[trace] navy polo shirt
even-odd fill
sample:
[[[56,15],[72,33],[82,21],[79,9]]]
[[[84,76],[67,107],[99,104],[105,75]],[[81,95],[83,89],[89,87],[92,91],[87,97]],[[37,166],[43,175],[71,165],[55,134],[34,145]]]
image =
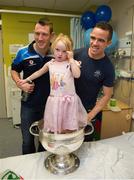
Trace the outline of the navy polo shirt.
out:
[[[14,70],[19,73],[22,72],[23,72],[23,77],[24,79],[31,75],[33,73],[41,68],[44,64],[52,59],[52,56],[50,52],[45,56],[43,57],[36,52],[33,47],[34,42],[31,43],[31,44],[20,49],[17,53],[15,58],[12,63],[11,68],[13,70]],[[40,77],[34,80],[35,86],[34,90],[30,95],[27,101],[25,102],[21,102],[23,103],[27,106],[35,108],[39,108],[45,105],[46,101],[50,91],[49,72],[46,73]]]
[[[88,110],[93,108],[95,104],[99,93],[103,86],[112,87],[114,83],[115,75],[114,68],[112,63],[108,57],[106,55],[102,58],[98,60],[93,59],[89,57],[88,52],[88,48],[80,48],[82,49],[75,50],[74,53],[74,58],[79,61],[81,61],[81,75],[79,79],[75,79],[75,83],[76,91],[79,96],[80,97],[83,104],[87,111]]]

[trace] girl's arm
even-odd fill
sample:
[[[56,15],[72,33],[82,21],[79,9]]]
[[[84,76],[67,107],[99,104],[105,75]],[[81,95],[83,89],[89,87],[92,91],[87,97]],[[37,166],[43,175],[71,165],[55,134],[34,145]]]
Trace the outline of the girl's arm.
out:
[[[48,70],[48,63],[46,63],[42,68],[35,72],[31,75],[25,79],[21,79],[18,81],[19,85],[26,84],[24,83],[31,82],[35,79],[46,73]]]
[[[36,79],[41,76],[47,72],[48,72],[48,63],[46,63],[42,68],[35,72],[33,74],[26,78],[27,81],[34,81],[32,80]]]
[[[69,63],[70,63],[71,70],[74,78],[79,78],[81,73],[80,69],[80,65],[79,62],[73,59],[73,52],[69,51],[67,51]]]
[[[30,84],[25,82],[25,84],[20,82],[24,80],[21,80],[20,74],[14,70],[11,70],[11,74],[12,78],[16,84],[18,88],[19,88],[24,91],[27,92],[31,93],[34,89],[34,85],[35,87],[34,83]]]

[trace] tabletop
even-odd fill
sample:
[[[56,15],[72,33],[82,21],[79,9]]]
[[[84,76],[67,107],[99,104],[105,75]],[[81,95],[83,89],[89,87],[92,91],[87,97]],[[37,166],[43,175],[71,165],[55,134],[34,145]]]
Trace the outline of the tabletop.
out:
[[[4,172],[5,170],[9,169],[22,176],[25,180],[36,179],[36,180],[41,179],[46,179],[50,180],[63,179],[61,180],[73,179],[71,180],[79,179],[83,180],[92,179],[134,179],[134,169],[133,171],[134,165],[134,132],[130,132],[120,136],[103,140],[92,142],[84,142],[78,150],[73,153],[80,159],[80,165],[78,169],[72,173],[65,175],[55,175],[51,173],[45,168],[44,163],[45,159],[50,153],[45,151],[45,152],[36,153],[32,154],[16,156],[2,159],[0,159],[0,173]]]

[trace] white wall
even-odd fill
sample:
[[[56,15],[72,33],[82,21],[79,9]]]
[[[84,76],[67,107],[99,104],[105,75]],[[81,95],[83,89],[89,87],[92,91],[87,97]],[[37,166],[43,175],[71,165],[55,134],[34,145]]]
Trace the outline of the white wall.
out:
[[[0,118],[6,118],[7,116],[7,114],[6,109],[7,111],[6,107],[5,90],[4,75],[4,67],[3,58],[2,53],[3,55],[2,50],[2,33],[0,29]]]
[[[132,10],[133,12],[132,8],[134,5],[134,0],[112,0],[110,4],[109,2],[109,6],[111,7],[112,11],[112,23],[114,27],[115,27],[120,38],[124,37],[126,32],[130,31],[131,29],[132,31],[132,14],[133,16]]]
[[[112,10],[112,18],[111,22],[118,35],[119,38],[125,38],[126,36],[126,32],[133,31],[134,31],[134,0],[112,0],[109,4]],[[115,94],[116,98],[118,98],[121,100],[123,100],[132,106],[134,110],[134,79],[132,82],[131,79],[128,83],[128,80],[119,80],[115,87],[115,91],[117,91]],[[131,70],[132,73],[133,71],[133,78],[134,76],[134,59],[130,57],[126,58],[117,59],[116,65],[117,63],[118,67],[127,71]],[[132,50],[132,54],[134,55],[134,50]],[[122,89],[124,93],[121,92],[121,87]],[[131,38],[132,42],[134,41],[134,39],[132,39]],[[133,43],[133,48],[134,47],[134,43]],[[122,95],[125,94],[125,96]],[[130,67],[131,65],[131,69]],[[128,85],[129,83],[129,87]]]

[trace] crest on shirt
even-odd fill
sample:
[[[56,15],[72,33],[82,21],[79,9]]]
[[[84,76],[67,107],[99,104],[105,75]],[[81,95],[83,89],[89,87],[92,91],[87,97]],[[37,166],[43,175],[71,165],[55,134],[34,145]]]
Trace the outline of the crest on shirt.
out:
[[[29,65],[31,66],[36,65],[33,60],[29,60]]]
[[[95,76],[98,80],[101,76],[101,71],[100,70],[96,70],[94,73],[94,78]]]
[[[30,60],[29,63],[31,65],[33,65],[34,61],[33,63],[33,60]]]

